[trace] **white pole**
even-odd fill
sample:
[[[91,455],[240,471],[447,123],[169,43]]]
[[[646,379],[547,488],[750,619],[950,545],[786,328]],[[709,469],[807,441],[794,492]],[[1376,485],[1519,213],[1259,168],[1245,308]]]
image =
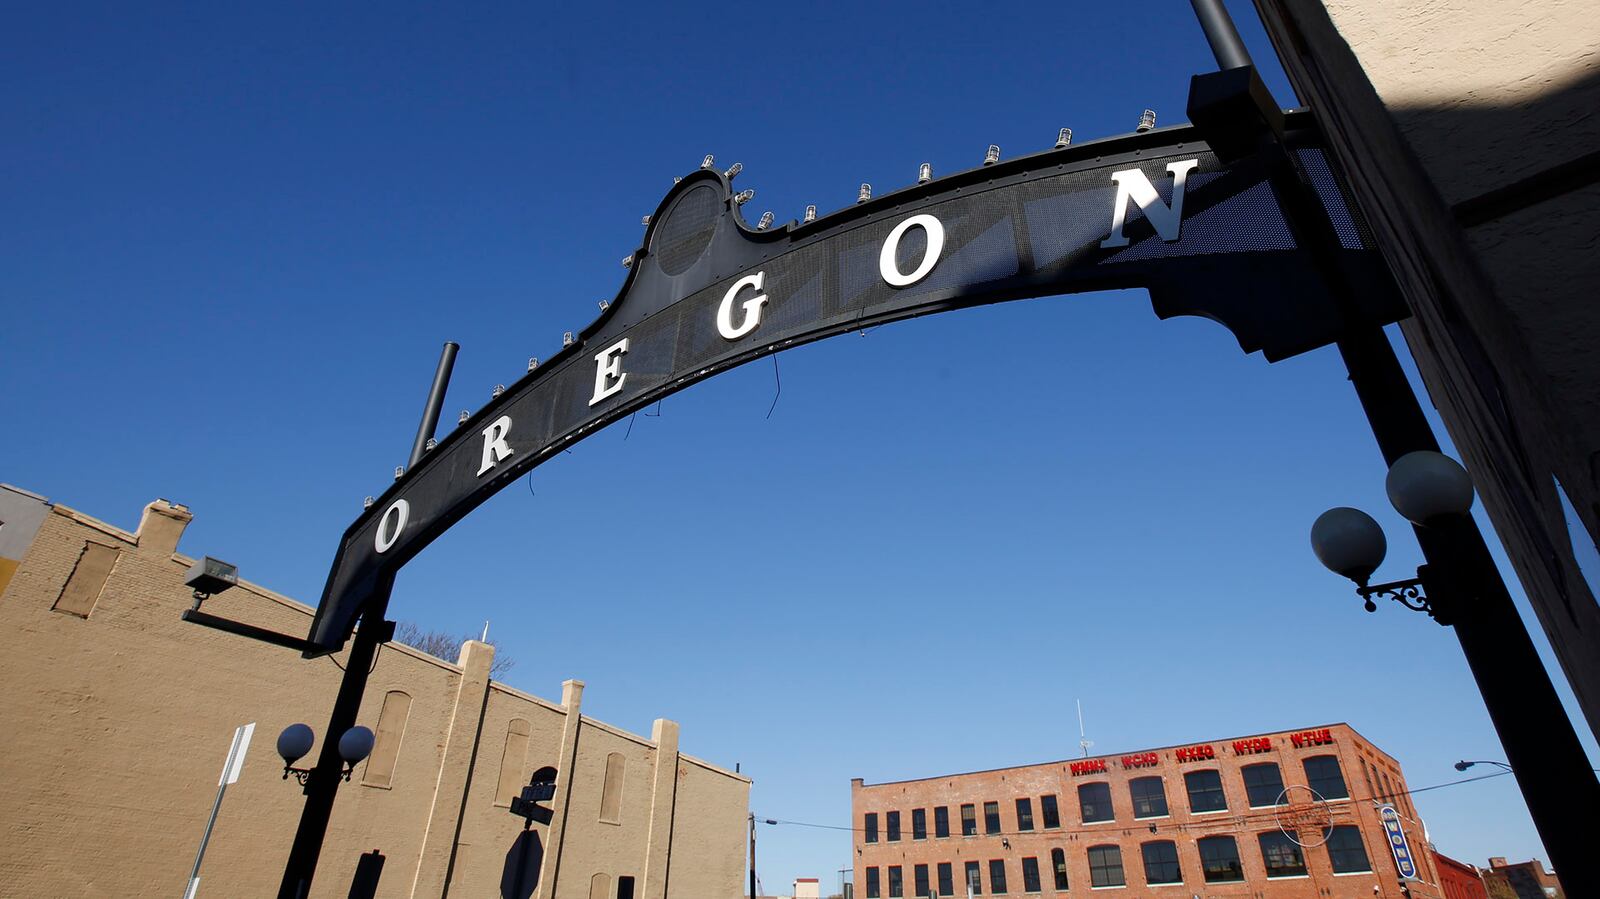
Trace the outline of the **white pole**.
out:
[[[237,782],[255,727],[254,722],[236,728],[230,749],[219,779],[218,791],[199,846],[184,895],[184,899],[195,899],[200,881],[199,871],[220,807],[227,785]]]

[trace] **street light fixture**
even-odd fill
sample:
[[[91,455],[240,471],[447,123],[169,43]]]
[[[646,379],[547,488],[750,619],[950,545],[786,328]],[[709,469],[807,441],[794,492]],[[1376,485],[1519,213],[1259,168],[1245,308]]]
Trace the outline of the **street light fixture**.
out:
[[[1376,611],[1373,596],[1386,596],[1413,610],[1425,612],[1442,625],[1453,624],[1448,605],[1440,607],[1429,599],[1454,592],[1442,574],[1425,565],[1420,565],[1414,578],[1368,586],[1370,577],[1385,558],[1387,545],[1381,528],[1372,517],[1355,508],[1340,507],[1324,512],[1313,524],[1311,535],[1313,551],[1325,567],[1354,581],[1367,611]],[[1447,527],[1470,511],[1475,494],[1470,477],[1460,464],[1439,452],[1414,451],[1397,459],[1386,476],[1386,491],[1394,508],[1418,527]]]
[[[285,762],[283,779],[287,780],[292,774],[302,787],[306,787],[315,769],[295,768],[294,763],[309,753],[315,741],[315,735],[311,727],[302,723],[295,723],[284,728],[277,740],[277,751]],[[356,765],[370,755],[375,742],[375,736],[369,728],[357,725],[347,730],[338,740],[338,751],[345,764],[341,774],[343,780],[348,782]]]
[[[1489,764],[1501,767],[1507,772],[1512,772],[1513,770],[1509,764],[1491,760],[1461,760],[1453,764],[1454,768],[1459,772],[1463,772],[1472,767],[1479,764]]]
[[[1392,442],[1384,447],[1391,462],[1385,488],[1393,507],[1411,523],[1428,564],[1418,565],[1415,578],[1373,585],[1368,582],[1385,557],[1386,542],[1379,524],[1364,512],[1349,508],[1334,508],[1320,515],[1311,529],[1312,550],[1325,567],[1354,581],[1368,611],[1375,611],[1374,597],[1386,596],[1453,628],[1510,762],[1458,761],[1457,771],[1482,763],[1501,766],[1515,776],[1540,836],[1556,865],[1583,883],[1573,893],[1587,893],[1596,883],[1582,865],[1592,848],[1569,827],[1571,808],[1600,804],[1600,786],[1507,589],[1470,515],[1474,494],[1471,478],[1459,463],[1432,449],[1390,454]],[[1393,413],[1366,383],[1363,401],[1374,420],[1389,423]]]

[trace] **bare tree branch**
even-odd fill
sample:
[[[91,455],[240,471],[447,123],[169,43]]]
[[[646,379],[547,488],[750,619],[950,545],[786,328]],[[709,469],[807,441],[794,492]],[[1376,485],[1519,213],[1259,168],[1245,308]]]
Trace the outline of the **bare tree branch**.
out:
[[[440,659],[453,662],[459,658],[461,645],[468,640],[477,640],[476,636],[469,634],[461,638],[438,630],[426,630],[411,622],[397,622],[394,640]],[[515,665],[515,660],[497,649],[490,671],[491,678],[498,679]],[[493,646],[494,641],[487,641]]]

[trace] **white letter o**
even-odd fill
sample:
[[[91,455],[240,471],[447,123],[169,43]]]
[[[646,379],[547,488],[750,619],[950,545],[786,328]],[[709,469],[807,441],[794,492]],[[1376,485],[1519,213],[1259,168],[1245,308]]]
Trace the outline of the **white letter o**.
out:
[[[385,552],[395,544],[407,523],[409,515],[409,502],[403,498],[397,500],[385,511],[380,519],[374,542],[376,552],[380,554]],[[395,519],[391,535],[389,526],[391,518]]]
[[[918,214],[899,223],[889,234],[880,253],[880,273],[884,281],[893,287],[907,287],[919,281],[929,274],[937,262],[944,244],[944,230],[940,221],[930,214]],[[921,262],[916,269],[909,274],[900,274],[896,264],[896,255],[899,243],[907,231],[914,226],[921,226],[927,234],[927,250]]]

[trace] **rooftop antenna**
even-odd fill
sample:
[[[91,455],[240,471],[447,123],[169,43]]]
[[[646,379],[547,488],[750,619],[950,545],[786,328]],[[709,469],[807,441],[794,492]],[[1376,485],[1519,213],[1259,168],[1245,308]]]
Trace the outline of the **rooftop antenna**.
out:
[[[486,620],[484,625],[480,642],[487,643],[487,637],[489,630],[489,620]]]
[[[1080,739],[1079,744],[1086,759],[1089,755],[1089,749],[1093,745],[1093,741],[1087,740],[1085,730],[1082,710],[1081,699],[1077,701],[1077,709],[1080,728]]]

